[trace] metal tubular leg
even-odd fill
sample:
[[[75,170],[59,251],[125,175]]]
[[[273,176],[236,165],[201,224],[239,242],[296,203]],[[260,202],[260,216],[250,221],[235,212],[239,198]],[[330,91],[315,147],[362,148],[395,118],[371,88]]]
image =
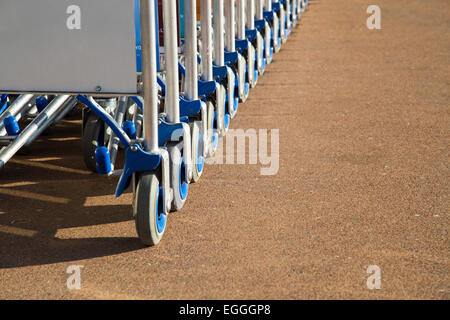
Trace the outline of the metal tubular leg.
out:
[[[246,3],[246,27],[251,30],[255,29],[255,22],[254,24],[255,18],[255,0],[247,0]]]
[[[214,39],[214,64],[218,66],[224,66],[224,7],[224,0],[213,0],[213,6],[214,12],[213,17]]]
[[[245,102],[248,96],[249,85],[246,80],[246,76],[247,62],[242,53],[239,53],[238,58],[237,66],[238,76],[238,86],[239,98],[241,102]],[[234,25],[235,19],[234,21],[235,12],[237,16],[236,27],[237,25],[236,40],[245,40],[245,4],[244,0],[237,0],[238,8],[236,13],[234,5],[234,1],[230,1],[232,4],[233,13],[232,18],[233,19],[231,23]]]
[[[200,16],[201,26],[202,52],[201,56],[202,60],[202,79],[206,81],[213,81],[212,58],[212,32],[211,34],[212,27],[211,14],[212,16],[211,4],[211,0],[201,0]]]
[[[237,0],[238,5],[237,8],[237,39],[241,40],[245,39],[245,1],[247,0]]]
[[[200,13],[201,35],[202,46],[201,51],[202,75],[202,80],[207,81],[213,81],[212,54],[212,18],[211,20],[212,13],[211,4],[211,0],[200,0]],[[208,133],[207,135],[209,143],[205,147],[210,149],[208,155],[212,155],[214,153],[213,146],[213,139],[214,135],[213,129],[210,125],[209,119],[214,116],[207,110],[208,128]],[[209,101],[208,104],[212,104]]]
[[[44,109],[17,137],[10,145],[3,149],[0,153],[0,170],[4,165],[4,164],[14,156],[35,134],[41,128],[45,128],[45,124],[48,123],[48,119],[55,116],[55,113],[59,111],[60,109],[70,96],[68,95],[63,95],[57,97],[50,103]]]
[[[186,0],[184,6],[185,14],[184,12],[185,30],[185,59],[186,67],[185,88],[185,92],[188,99],[193,100],[198,100],[198,76],[197,53],[197,44],[196,11],[196,0]]]
[[[279,51],[281,47],[281,40],[279,36],[280,30],[280,22],[278,17],[275,13],[274,15],[273,24],[273,42],[274,52],[279,52]],[[272,11],[272,4],[270,4],[270,11]],[[276,2],[278,1],[273,1]]]
[[[265,17],[263,17],[264,5],[263,6],[264,0],[256,0],[255,13],[256,18],[257,20],[261,20]]]
[[[289,1],[286,1],[286,7],[287,23],[288,33],[290,32],[292,25],[291,5],[291,0],[287,0]]]
[[[56,112],[49,115],[47,115],[47,120],[42,123],[39,128],[28,141],[27,141],[25,145],[28,146],[32,144],[36,138],[40,136],[45,129],[53,123],[57,123],[58,122],[76,105],[77,101],[77,99],[73,96],[71,96],[65,101],[63,106]]]
[[[286,22],[286,14],[287,14],[285,9],[286,9],[284,5],[282,4],[280,4],[280,15],[281,35],[282,43],[286,43],[287,39]]]
[[[157,153],[159,150],[158,137],[158,107],[157,76],[157,72],[156,67],[157,63],[156,48],[155,10],[155,5],[154,0],[141,0],[140,4],[141,12],[142,61],[143,95],[144,103],[143,118],[143,135],[145,142],[146,150],[153,153]]]
[[[172,0],[163,0],[163,12],[164,44],[166,78],[165,109],[167,116],[167,121],[172,124],[176,123],[180,123],[180,109],[179,100],[180,102],[179,82],[178,49],[177,10],[177,2]],[[188,181],[192,175],[191,152],[191,142],[189,125],[185,123],[182,123],[183,130],[182,153],[186,166],[185,168]],[[171,166],[174,164],[171,160]]]
[[[224,0],[213,0],[213,17],[214,39],[214,61],[215,65],[220,66],[225,66],[225,60],[224,56],[225,52],[225,28],[224,30],[225,23],[224,19],[225,15]],[[230,117],[233,117],[235,113],[234,99],[235,81],[235,77],[234,73],[230,67],[227,67],[227,83],[226,90],[228,94],[228,113]],[[232,1],[225,1],[228,2],[230,6]],[[233,39],[234,42],[234,36]]]
[[[297,0],[292,0],[291,8],[292,12],[292,16],[293,26],[296,26],[297,24],[298,15],[297,14]]]
[[[214,64],[217,66],[225,66],[224,49],[224,4],[223,0],[213,0],[213,19],[214,41]],[[225,97],[227,93],[227,89],[221,83],[218,87],[220,91],[217,92],[217,104],[221,104],[217,106],[219,114],[218,115],[218,120],[219,124],[218,128],[221,135],[225,135],[227,131],[226,125],[225,106]],[[229,105],[232,105],[233,101],[229,100]],[[235,89],[234,88],[229,88],[228,92]]]
[[[143,91],[144,108],[143,109],[143,131],[144,143],[147,151],[151,153],[160,154],[162,158],[161,166],[162,176],[162,183],[164,190],[166,213],[170,211],[173,193],[170,188],[169,159],[168,151],[159,148],[158,129],[158,96],[157,73],[157,67],[159,59],[156,53],[156,9],[154,0],[140,0],[141,18],[142,65]]]
[[[266,22],[264,33],[265,53],[266,63],[269,64],[271,63],[271,59],[272,59],[270,43],[271,39],[270,33],[271,33],[270,27],[267,21]],[[264,12],[266,4],[266,0],[257,0],[256,16],[258,20],[260,20],[264,19]]]
[[[256,86],[257,79],[257,75],[255,63],[256,48],[250,41],[247,53],[248,77],[250,85],[252,88]],[[244,34],[245,37],[245,29],[254,30],[255,28],[255,15],[254,0],[250,0],[244,1],[240,0],[244,3],[244,15],[245,17]],[[259,49],[258,52],[259,55]]]
[[[179,99],[179,87],[178,64],[177,24],[177,14],[176,1],[170,0],[163,0],[164,40],[166,80],[165,107],[166,107],[167,119],[170,123],[176,123],[180,122]]]
[[[225,43],[225,49],[229,52],[234,52],[235,50],[235,8],[234,1],[226,1],[225,3],[224,10],[226,21]]]
[[[196,17],[197,11],[197,5],[196,0],[187,0],[184,5],[185,37],[185,53],[184,51],[186,67],[185,90],[188,99],[193,100],[198,100],[198,77],[197,46],[197,21]],[[201,132],[203,139],[204,150],[203,151],[203,156],[207,156],[208,136],[206,108],[206,104],[202,101],[202,107],[200,116],[201,122]],[[192,156],[195,161],[192,161],[192,169],[196,162],[196,155],[192,153]],[[195,144],[195,141],[191,142]]]
[[[21,95],[18,97],[16,99],[0,116],[0,135],[4,135],[6,132],[4,128],[4,121],[7,117],[12,116],[17,116],[27,105],[28,104],[33,102],[32,100],[35,96],[31,94],[24,94],[26,95]]]

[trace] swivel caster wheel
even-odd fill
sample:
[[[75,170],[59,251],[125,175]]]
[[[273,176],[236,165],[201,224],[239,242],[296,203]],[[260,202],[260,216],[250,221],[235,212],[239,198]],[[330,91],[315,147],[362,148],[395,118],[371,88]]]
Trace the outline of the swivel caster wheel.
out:
[[[153,246],[159,243],[164,233],[167,220],[167,214],[164,209],[164,200],[162,188],[160,185],[160,181],[156,173],[152,172],[147,172],[136,175],[139,176],[136,189],[134,203],[134,209],[135,221],[137,233],[142,243],[148,246]]]
[[[227,85],[225,97],[226,105],[225,110],[230,119],[234,118],[238,110],[239,98],[235,95],[236,77],[233,70],[230,68],[228,68],[227,79]]]
[[[232,119],[236,116],[238,109],[239,103],[239,99],[238,97],[234,97],[232,104],[232,110],[229,112],[228,113],[230,119]]]
[[[187,198],[189,185],[187,175],[186,162],[182,154],[182,143],[175,144],[168,145],[168,150],[170,158],[170,183],[173,190],[173,197],[171,211],[177,211],[181,210],[184,205]]]
[[[104,122],[93,113],[90,113],[84,127],[82,142],[82,148],[83,158],[87,168],[93,172],[97,172],[97,165],[96,161],[95,154],[96,149],[103,146],[107,143],[108,139],[105,128]]]
[[[218,88],[219,92],[219,97],[217,103],[217,107],[214,116],[214,120],[215,130],[216,128],[218,133],[221,137],[225,136],[228,131],[229,123],[229,116],[226,112],[227,107],[226,98],[226,88],[222,85],[221,84]],[[218,116],[221,115],[221,117]]]
[[[204,166],[204,147],[203,138],[202,134],[200,130],[200,122],[196,121],[190,124],[191,134],[192,147],[193,169],[192,182],[197,182],[200,178],[203,172]]]
[[[218,113],[216,110],[214,113],[214,130],[218,132],[221,137],[225,137],[228,132],[231,118],[229,114],[224,110],[223,115],[223,120],[222,129],[218,129],[220,125],[219,122]]]
[[[243,56],[239,56],[238,65],[238,75],[239,73],[238,81],[237,96],[239,97],[239,101],[243,103],[247,100],[249,93],[250,85],[246,80],[247,74],[246,67],[247,63],[244,57]]]
[[[207,153],[208,157],[212,157],[217,149],[218,143],[218,132],[215,130],[214,125],[215,112],[213,103],[209,101],[207,103],[207,119],[208,141],[208,151]]]

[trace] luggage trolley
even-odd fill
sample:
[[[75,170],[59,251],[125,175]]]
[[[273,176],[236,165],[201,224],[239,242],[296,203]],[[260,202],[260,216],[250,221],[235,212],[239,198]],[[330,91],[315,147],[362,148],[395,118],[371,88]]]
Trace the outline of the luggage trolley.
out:
[[[285,43],[287,39],[287,36],[285,32],[285,15],[284,8],[280,0],[273,0],[272,4],[272,8],[274,12],[278,31],[277,32],[278,41],[279,41],[278,47],[278,51],[275,52],[278,52],[281,48],[281,44]]]
[[[245,79],[247,85],[252,88],[256,86],[257,78],[257,74],[255,74],[255,56],[256,56],[254,47],[249,39],[254,36],[256,39],[256,34],[247,34],[246,29],[246,18],[247,0],[237,0],[236,21],[236,38],[235,42],[236,50],[241,54],[242,60],[245,65],[246,75]],[[247,99],[248,95],[248,88],[244,98],[240,98],[243,102]],[[250,10],[251,14],[254,10]]]
[[[302,12],[305,12],[309,4],[309,0],[301,0],[302,4]]]
[[[291,6],[290,4],[291,9],[292,23],[292,27],[296,27],[299,19],[298,8],[299,2],[302,0],[291,0]]]
[[[264,5],[266,0],[256,0],[255,13],[255,26],[260,33],[263,37],[263,43],[264,59],[262,63],[261,67],[259,71],[261,75],[264,73],[266,65],[271,63],[272,61],[274,50],[272,44],[272,31],[269,22],[264,15]]]
[[[256,4],[257,0],[250,0],[246,2],[246,6],[245,10],[246,14],[245,33],[248,40],[253,48],[254,54],[255,56],[253,66],[253,73],[254,75],[250,83],[251,87],[255,87],[258,79],[258,75],[262,75],[264,73],[266,64],[266,60],[264,56],[264,40],[258,28],[256,28],[256,23],[255,19],[256,15]]]
[[[143,243],[147,245],[157,245],[165,232],[167,216],[172,204],[173,191],[170,185],[170,162],[168,150],[160,147],[158,137],[157,57],[156,53],[155,4],[154,0],[140,0],[142,47],[142,82],[137,81],[133,0],[79,0],[75,6],[56,0],[31,1],[27,0],[4,0],[0,12],[0,42],[12,44],[6,50],[2,50],[0,57],[0,69],[5,70],[8,76],[0,78],[0,94],[19,93],[25,95],[58,94],[56,98],[44,108],[46,116],[40,116],[38,121],[45,121],[51,111],[60,110],[68,99],[72,99],[74,95],[109,126],[124,146],[126,155],[125,165],[116,190],[116,196],[120,196],[128,186],[132,186],[134,194],[133,207],[137,232]],[[132,96],[140,95],[143,103],[143,139],[131,139],[110,114],[96,102],[95,97]],[[23,132],[16,140],[18,145],[24,143]]]
[[[198,83],[203,85],[199,89],[199,95],[207,104],[209,122],[212,121],[213,127],[209,127],[209,132],[208,137],[211,137],[210,149],[207,155],[212,156],[215,152],[218,145],[218,138],[225,135],[229,124],[225,116],[225,108],[226,90],[224,86],[215,78],[213,64],[213,55],[214,45],[213,40],[212,11],[211,0],[200,0],[200,59],[201,81]]]
[[[197,9],[195,0],[182,0],[180,3],[180,13],[183,18],[181,22],[182,35],[184,36],[183,56],[184,60],[184,66],[179,66],[184,78],[183,98],[180,99],[181,104],[180,109],[181,116],[187,118],[191,131],[191,136],[192,144],[191,148],[192,160],[192,177],[191,182],[197,182],[201,176],[204,168],[204,161],[211,149],[212,137],[208,136],[212,133],[213,122],[212,124],[212,117],[208,117],[207,107],[206,102],[199,99],[199,87],[203,87],[204,83],[199,80],[198,73],[197,25],[196,13]],[[214,111],[210,109],[210,114]]]
[[[239,49],[236,45],[236,10],[235,1],[225,1],[224,5],[225,21],[226,28],[225,29],[225,63],[232,68],[236,77],[236,95],[241,102],[245,102],[248,97],[250,85],[247,80],[247,64],[245,59],[239,51]],[[244,41],[247,41],[244,34],[242,37]]]
[[[264,17],[267,21],[270,27],[271,33],[271,45],[274,53],[280,52],[281,44],[281,40],[279,35],[280,33],[280,23],[276,9],[277,5],[270,0],[264,0],[264,9],[263,13]]]
[[[235,94],[235,84],[236,76],[232,68],[226,64],[225,57],[225,41],[224,0],[213,0],[213,21],[214,39],[213,62],[213,74],[216,79],[226,90],[225,100],[226,106],[226,113],[224,119],[224,131],[228,130],[229,122],[236,114],[238,107],[239,98]]]
[[[197,176],[193,174],[193,169],[201,166],[193,167],[193,163],[202,163],[203,159],[194,162],[191,156],[192,149],[191,136],[191,130],[188,123],[180,120],[184,118],[181,110],[192,111],[187,102],[181,105],[179,95],[177,17],[175,4],[169,1],[159,1],[157,6],[162,12],[155,9],[159,14],[155,16],[155,29],[166,30],[162,34],[164,54],[159,55],[159,39],[157,35],[155,39],[157,62],[157,79],[160,89],[158,93],[158,130],[159,134],[158,141],[159,146],[167,149],[169,153],[170,185],[173,191],[171,210],[181,210],[187,198],[189,181],[199,175],[196,169]],[[117,155],[120,139],[108,125],[92,111],[86,121],[83,137],[83,152],[86,164],[93,163],[94,171],[103,174],[121,173],[120,169],[114,173],[114,163]],[[131,139],[139,139],[143,137],[142,125],[143,113],[142,114],[143,104],[139,97],[124,97],[104,99],[100,105],[115,118],[116,124],[121,127]],[[142,73],[141,56],[140,29],[139,22],[140,18],[139,1],[134,0],[135,10],[137,71]],[[163,29],[158,28],[158,16],[162,18]],[[159,68],[162,62],[164,68]],[[130,119],[129,113],[133,114]],[[196,149],[200,149],[197,144]]]
[[[184,20],[184,36],[183,58],[185,66],[180,63],[180,71],[183,76],[184,96],[187,100],[181,99],[183,105],[181,111],[188,116],[193,135],[193,149],[194,157],[197,162],[193,169],[193,183],[198,180],[203,169],[204,158],[212,156],[217,148],[219,135],[224,135],[224,129],[225,125],[224,116],[225,92],[219,83],[215,81],[213,76],[212,53],[213,46],[212,42],[211,3],[197,0],[181,0],[180,4],[183,9],[182,15]],[[203,142],[201,147],[202,151],[195,146],[200,146],[201,139]],[[197,124],[200,124],[200,130],[196,129]],[[197,32],[200,26],[200,33]]]
[[[213,0],[200,0],[200,39],[197,39],[196,0],[104,0],[78,0],[76,5],[64,3],[58,0],[3,0],[0,12],[0,43],[9,43],[0,53],[0,70],[7,76],[0,79],[0,170],[16,152],[27,146],[51,125],[61,119],[80,102],[86,106],[83,112],[83,137],[85,162],[92,170],[104,174],[121,173],[115,194],[118,198],[131,185],[133,192],[133,210],[138,236],[145,245],[157,245],[165,232],[168,212],[182,209],[187,197],[189,183],[198,181],[202,173],[205,158],[214,154],[219,136],[225,135],[231,119],[236,113],[239,101],[244,102],[266,67],[308,5],[306,0],[237,0],[237,11],[235,1]],[[125,151],[125,163],[122,171],[115,170],[115,160],[121,146]],[[160,55],[159,37],[163,29],[164,53]],[[183,43],[179,48],[177,21],[178,16]],[[19,120],[32,120],[22,131]],[[159,29],[158,8],[162,21]]]
[[[288,0],[278,0],[280,8],[280,15],[281,33],[282,43],[286,43],[291,30],[291,24],[289,10],[290,12],[290,5]]]
[[[187,198],[189,182],[192,180],[192,157],[191,130],[188,122],[181,121],[180,100],[180,83],[178,53],[179,48],[177,2],[170,0],[163,0],[158,8],[162,10],[162,19],[164,47],[164,80],[159,82],[163,89],[163,97],[164,114],[159,117],[159,146],[167,148],[169,153],[170,171],[170,184],[173,191],[172,210],[181,210]]]

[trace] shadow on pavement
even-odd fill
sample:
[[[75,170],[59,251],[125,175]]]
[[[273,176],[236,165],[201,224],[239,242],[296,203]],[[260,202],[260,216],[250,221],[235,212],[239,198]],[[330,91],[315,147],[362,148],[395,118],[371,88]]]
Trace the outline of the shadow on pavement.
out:
[[[0,268],[8,268],[55,263],[106,256],[144,248],[137,237],[91,237],[93,232],[102,234],[104,229],[90,229],[88,235],[81,227],[98,225],[103,228],[105,224],[132,221],[131,196],[126,194],[124,199],[119,200],[112,197],[118,177],[108,178],[87,172],[82,159],[80,133],[81,122],[71,121],[63,121],[49,137],[41,137],[33,147],[33,154],[29,156],[15,156],[0,174]],[[64,231],[64,239],[59,238],[57,231]],[[63,230],[67,228],[76,228],[69,231]]]

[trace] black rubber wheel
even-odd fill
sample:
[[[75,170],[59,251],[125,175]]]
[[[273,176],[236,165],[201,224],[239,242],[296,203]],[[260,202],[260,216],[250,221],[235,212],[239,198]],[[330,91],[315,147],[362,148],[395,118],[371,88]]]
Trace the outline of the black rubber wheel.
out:
[[[104,122],[100,119],[92,112],[88,117],[84,126],[84,130],[82,140],[82,149],[84,161],[88,169],[94,172],[97,172],[97,166],[95,158],[95,153],[97,146],[104,146],[105,136],[105,127]]]

